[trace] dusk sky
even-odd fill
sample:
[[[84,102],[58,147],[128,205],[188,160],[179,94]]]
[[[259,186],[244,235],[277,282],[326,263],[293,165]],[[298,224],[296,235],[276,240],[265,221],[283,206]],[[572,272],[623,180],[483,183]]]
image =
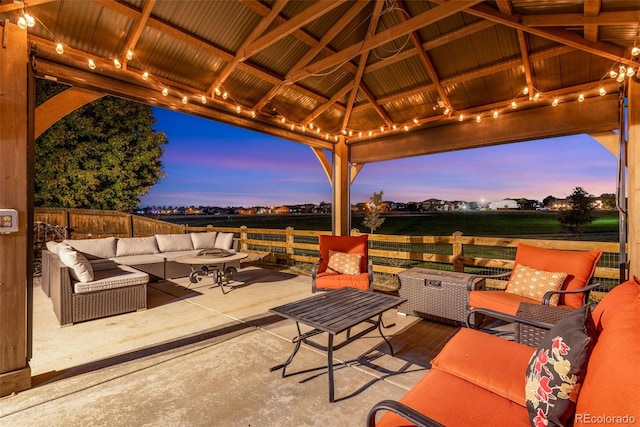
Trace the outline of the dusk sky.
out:
[[[168,141],[162,160],[166,177],[159,181],[141,201],[140,206],[276,206],[288,204],[331,202],[331,186],[315,155],[306,145],[168,110],[154,107],[155,129],[165,133]],[[366,202],[374,192],[384,191],[384,200],[399,202],[420,201],[431,198],[447,200],[496,201],[506,198],[525,198],[541,200],[550,195],[560,198],[567,196],[579,185],[595,196],[616,191],[616,157],[587,135],[564,137],[366,164],[351,186],[351,203]]]

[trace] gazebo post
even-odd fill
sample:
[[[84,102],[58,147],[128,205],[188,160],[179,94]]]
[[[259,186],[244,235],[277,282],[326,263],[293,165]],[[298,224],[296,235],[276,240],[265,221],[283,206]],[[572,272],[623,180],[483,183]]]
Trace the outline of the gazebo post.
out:
[[[349,174],[350,170],[349,161],[349,148],[343,135],[340,135],[333,151],[333,165],[332,188],[333,197],[332,214],[332,229],[334,235],[344,236],[348,236],[350,232],[350,183]]]
[[[29,91],[35,87],[28,84],[30,78],[27,33],[5,19],[0,29],[0,120],[0,176],[2,180],[0,195],[0,209],[15,209],[18,213],[18,231],[0,235],[0,396],[5,396],[31,387],[31,372],[28,360],[30,356],[30,336],[28,324],[28,307],[32,290],[32,259],[30,243],[31,227],[33,220],[33,200],[30,184],[33,174],[33,133],[28,130],[33,128],[33,109],[29,110]]]
[[[628,98],[628,141],[627,148],[628,178],[628,250],[630,263],[629,266],[629,277],[640,275],[640,224],[637,219],[640,214],[640,84],[633,79],[629,79]]]

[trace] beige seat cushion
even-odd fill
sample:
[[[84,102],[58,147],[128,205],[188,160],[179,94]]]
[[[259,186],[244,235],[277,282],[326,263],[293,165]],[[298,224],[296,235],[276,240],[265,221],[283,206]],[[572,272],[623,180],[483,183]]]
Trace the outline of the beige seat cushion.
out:
[[[143,284],[149,283],[149,275],[145,273],[128,266],[123,265],[119,265],[111,269],[95,271],[95,276],[93,281],[87,282],[74,282],[74,293],[85,293],[103,290]]]

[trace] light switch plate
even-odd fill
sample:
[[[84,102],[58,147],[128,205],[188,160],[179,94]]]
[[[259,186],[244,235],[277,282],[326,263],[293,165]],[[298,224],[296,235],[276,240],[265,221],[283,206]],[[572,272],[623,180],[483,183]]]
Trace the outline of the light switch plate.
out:
[[[16,232],[18,231],[18,212],[14,209],[0,209],[0,233],[6,234]]]

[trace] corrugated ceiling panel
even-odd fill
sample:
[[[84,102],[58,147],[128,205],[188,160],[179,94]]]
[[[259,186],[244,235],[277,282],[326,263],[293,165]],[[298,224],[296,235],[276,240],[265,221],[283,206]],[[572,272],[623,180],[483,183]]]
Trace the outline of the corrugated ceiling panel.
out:
[[[585,1],[581,0],[556,0],[550,1],[546,0],[513,0],[512,2],[514,13],[519,14],[564,13],[582,13],[584,9],[583,5]]]
[[[384,97],[415,88],[421,85],[431,83],[422,64],[417,55],[415,55],[400,63],[395,63],[376,71],[365,74],[364,80],[368,87],[372,88],[376,97]]]
[[[335,8],[317,19],[308,24],[303,29],[318,40],[319,40],[329,31],[330,31],[335,24],[354,4],[354,2],[349,1],[344,4]],[[292,2],[295,3],[305,3],[303,2]]]
[[[213,1],[209,2],[197,1],[158,1],[153,10],[153,15],[165,21],[182,28],[195,35],[211,42],[215,45],[230,52],[235,53],[246,39],[257,24],[261,21],[262,17],[238,2],[232,2],[228,1],[220,2]],[[220,7],[221,3],[225,7]]]
[[[329,47],[337,51],[361,42],[367,31],[369,22],[369,19],[373,9],[373,1],[362,9],[353,21],[348,25],[337,35],[333,38],[329,44]]]
[[[224,87],[232,97],[234,101],[238,103],[244,108],[252,108],[272,87],[272,85],[239,69],[238,69],[224,82]]]
[[[296,38],[292,36],[288,36],[255,55],[250,58],[251,62],[255,63],[266,69],[271,71],[278,75],[284,76],[310,48],[307,45]]]
[[[323,94],[328,98],[330,98],[343,87],[353,80],[353,74],[349,72],[342,67],[338,68],[334,67],[333,69],[324,70],[312,76],[306,78],[298,83],[315,92]]]

